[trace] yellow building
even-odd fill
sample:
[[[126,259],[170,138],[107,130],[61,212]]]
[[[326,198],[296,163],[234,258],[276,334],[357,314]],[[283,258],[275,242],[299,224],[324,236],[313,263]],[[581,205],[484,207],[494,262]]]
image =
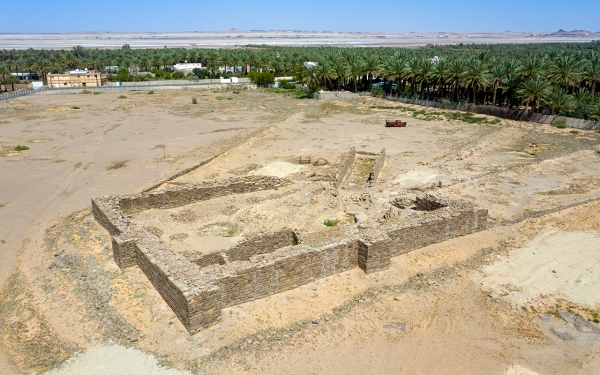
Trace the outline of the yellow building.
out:
[[[107,74],[94,71],[85,71],[75,70],[77,71],[72,71],[67,74],[47,74],[47,80],[48,86],[54,88],[83,87],[94,87],[106,85],[107,79]]]

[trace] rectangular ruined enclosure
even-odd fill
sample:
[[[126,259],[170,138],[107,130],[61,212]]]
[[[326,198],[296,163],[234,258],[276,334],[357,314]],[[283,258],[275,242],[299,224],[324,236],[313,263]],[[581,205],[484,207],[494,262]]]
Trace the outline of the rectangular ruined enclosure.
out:
[[[249,238],[227,249],[200,255],[190,259],[168,247],[157,237],[131,220],[131,215],[149,209],[168,209],[227,195],[282,188],[291,184],[291,181],[273,177],[249,176],[212,182],[177,186],[158,191],[118,197],[114,196],[92,199],[92,207],[95,218],[111,235],[115,262],[122,268],[138,265],[191,334],[218,323],[224,308],[292,289],[319,279],[358,267],[368,274],[387,269],[390,264],[390,258],[434,243],[486,229],[487,223],[487,210],[466,202],[442,201],[427,195],[417,198],[414,214],[400,221],[360,231],[354,235],[345,235],[337,228],[330,228],[318,233],[302,233],[287,228]],[[353,150],[343,168],[348,169],[354,154]],[[382,163],[385,156],[384,150],[377,159]]]

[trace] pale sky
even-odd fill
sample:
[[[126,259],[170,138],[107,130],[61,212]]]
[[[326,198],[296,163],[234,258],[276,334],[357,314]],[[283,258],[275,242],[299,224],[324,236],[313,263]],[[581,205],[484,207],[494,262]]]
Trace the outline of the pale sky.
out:
[[[230,0],[218,1],[188,0],[171,1],[139,0],[68,1],[64,0],[6,0],[0,8],[3,15],[0,29],[0,33],[52,33],[93,31],[130,32],[224,31],[233,28],[244,30],[258,29],[263,30],[318,30],[322,31],[443,32],[524,31],[551,31],[581,29],[600,32],[600,0],[506,0],[498,1],[474,0],[374,0],[368,1],[346,0],[311,0],[289,1],[261,0]]]

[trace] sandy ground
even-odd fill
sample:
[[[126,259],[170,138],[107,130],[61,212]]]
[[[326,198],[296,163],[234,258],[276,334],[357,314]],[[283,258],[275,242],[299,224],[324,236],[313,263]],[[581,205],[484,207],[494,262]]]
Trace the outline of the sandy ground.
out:
[[[504,43],[545,43],[568,42],[587,42],[598,39],[600,32],[586,32],[566,35],[552,32],[504,32],[470,33],[352,33],[323,31],[248,31],[233,30],[222,32],[144,33],[79,33],[57,34],[0,34],[0,49],[26,49],[30,48],[41,49],[69,49],[78,45],[91,48],[118,48],[127,43],[133,48],[192,47],[232,48],[238,46],[251,45],[310,46],[328,45],[339,46],[419,46],[433,44],[483,43],[487,44]]]
[[[600,142],[599,134],[507,121],[494,125],[418,120],[394,110],[377,109],[372,106],[387,104],[379,99],[362,98],[346,102],[320,102],[294,99],[283,94],[247,92],[206,92],[193,107],[189,93],[132,94],[120,100],[118,94],[35,96],[0,103],[4,116],[0,123],[0,179],[0,248],[2,252],[0,312],[0,364],[7,374],[52,372],[63,375],[98,369],[100,363],[115,364],[103,373],[120,374],[131,364],[137,372],[166,373],[168,368],[191,373],[334,374],[358,373],[438,374],[596,374],[600,364],[600,335],[596,331],[599,309],[596,286],[600,280],[598,261],[600,156],[590,150]],[[150,210],[135,218],[159,231],[183,252],[214,246],[222,249],[257,231],[279,229],[283,223],[323,229],[322,220],[359,208],[374,221],[382,213],[376,209],[393,198],[426,191],[436,195],[475,200],[490,211],[490,230],[424,248],[393,259],[389,270],[367,276],[357,268],[275,296],[225,309],[221,323],[191,337],[138,268],[119,270],[112,260],[109,235],[91,217],[88,200],[95,196],[138,192],[173,173],[219,153],[221,157],[162,186],[265,172],[285,175],[295,183],[286,190],[240,195],[169,210]],[[351,146],[376,154],[385,147],[389,156],[377,185],[367,188],[361,166],[358,162],[338,195],[331,194],[330,178]],[[409,122],[407,129],[384,128],[383,120],[396,117]],[[298,165],[299,156],[327,160],[325,165]],[[238,225],[241,232],[231,232],[222,222]],[[30,146],[28,151],[12,151],[18,143]],[[185,232],[186,239],[170,236]],[[217,95],[232,99],[216,100]]]

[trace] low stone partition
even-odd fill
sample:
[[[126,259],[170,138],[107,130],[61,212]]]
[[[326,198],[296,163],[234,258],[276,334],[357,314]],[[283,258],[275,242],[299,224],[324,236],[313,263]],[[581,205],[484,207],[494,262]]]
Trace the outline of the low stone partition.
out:
[[[437,243],[456,237],[470,234],[487,229],[488,210],[466,202],[448,201],[442,201],[436,200],[435,204],[440,204],[439,208],[432,210],[424,210],[425,215],[413,214],[398,224],[383,227],[387,234],[394,243],[392,256],[394,256]],[[434,203],[420,203],[426,207],[432,207]]]
[[[350,151],[348,155],[347,155],[338,171],[334,184],[335,187],[339,187],[348,173],[351,169],[353,165],[356,155],[356,151],[354,145]]]
[[[385,162],[386,156],[386,149],[384,148],[376,158],[371,172],[369,178],[369,182],[374,183],[378,180],[381,170],[383,167]]]
[[[229,195],[246,193],[263,190],[276,189],[292,183],[288,180],[267,176],[245,176],[247,177],[233,178],[220,181],[207,182],[170,187],[163,190],[143,193],[129,196],[123,196],[120,200],[120,206],[124,213],[128,215],[155,208],[162,209],[178,207],[192,203]]]
[[[105,197],[92,199],[92,210],[97,221],[111,234],[115,262],[122,268],[138,265],[190,333],[198,332],[220,321],[221,311],[225,308],[295,288],[313,281],[358,267],[368,274],[388,269],[393,256],[454,237],[469,234],[487,228],[487,211],[469,203],[439,200],[429,195],[419,197],[423,211],[414,213],[400,223],[361,230],[351,226],[332,228],[306,235],[290,229],[258,235],[225,250],[203,255],[196,259],[189,259],[168,247],[157,237],[132,221],[129,214],[149,208],[168,208],[226,194],[211,192],[211,188],[222,189],[226,192],[246,192],[283,186],[289,182],[282,179],[255,176],[180,187],[152,193],[121,197]],[[169,202],[167,197],[175,197],[176,202]]]

